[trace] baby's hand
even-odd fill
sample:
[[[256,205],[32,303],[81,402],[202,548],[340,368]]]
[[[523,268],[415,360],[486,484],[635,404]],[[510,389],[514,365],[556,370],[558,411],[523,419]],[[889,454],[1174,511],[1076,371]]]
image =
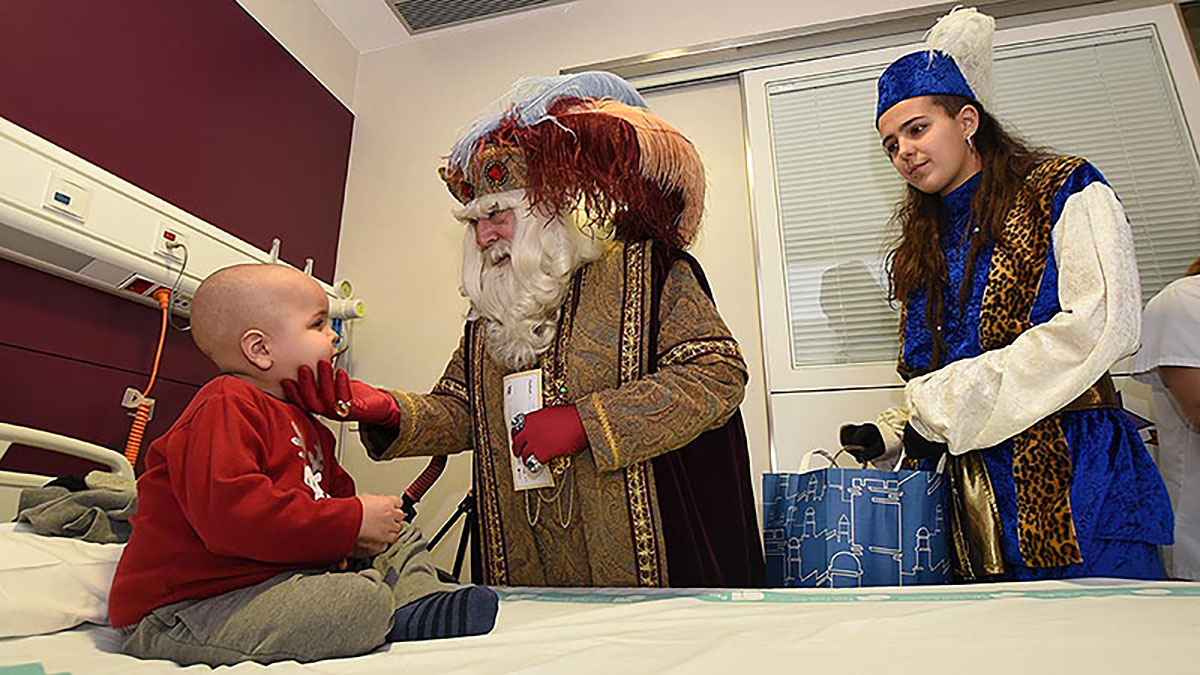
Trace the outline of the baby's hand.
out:
[[[357,496],[362,505],[363,514],[356,547],[375,552],[371,555],[379,553],[396,541],[401,531],[405,515],[400,497],[390,495],[379,495],[366,494]]]

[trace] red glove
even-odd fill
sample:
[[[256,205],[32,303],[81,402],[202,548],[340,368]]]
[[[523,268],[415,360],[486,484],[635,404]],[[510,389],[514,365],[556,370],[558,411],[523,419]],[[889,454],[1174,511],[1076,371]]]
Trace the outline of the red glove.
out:
[[[513,453],[524,461],[529,456],[535,457],[540,463],[544,464],[554,457],[572,455],[583,449],[587,444],[587,437],[575,405],[566,405],[545,408],[525,414],[523,426],[514,432],[513,441]]]
[[[400,413],[395,398],[388,393],[356,380],[351,380],[345,370],[339,369],[335,375],[330,360],[319,361],[316,378],[309,366],[300,366],[296,380],[285,380],[281,383],[287,398],[306,410],[337,421],[351,420],[391,428],[399,427]]]

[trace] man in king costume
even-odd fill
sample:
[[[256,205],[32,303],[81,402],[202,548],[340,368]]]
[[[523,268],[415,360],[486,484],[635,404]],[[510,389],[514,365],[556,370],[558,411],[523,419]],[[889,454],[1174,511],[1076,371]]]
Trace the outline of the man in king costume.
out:
[[[428,394],[384,392],[359,382],[330,384],[326,372],[302,387],[346,390],[337,418],[362,420],[362,437],[373,459],[445,455],[472,450],[479,526],[473,541],[474,579],[490,585],[651,587],[664,586],[740,587],[762,585],[763,569],[744,429],[739,409],[748,375],[740,349],[717,311],[700,265],[684,250],[695,238],[703,212],[704,170],[697,152],[686,137],[654,115],[629,83],[606,73],[522,80],[507,96],[504,112],[478,120],[457,143],[440,174],[461,206],[454,216],[465,225],[463,292],[471,301],[463,337],[442,377]],[[504,376],[530,370],[540,371],[542,408],[515,420],[504,413]],[[554,478],[554,487],[516,490],[512,457]]]

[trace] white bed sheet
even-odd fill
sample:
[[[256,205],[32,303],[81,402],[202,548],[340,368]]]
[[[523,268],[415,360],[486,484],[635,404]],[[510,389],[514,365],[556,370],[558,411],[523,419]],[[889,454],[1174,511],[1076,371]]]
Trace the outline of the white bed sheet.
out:
[[[799,589],[732,592],[526,589],[504,591],[496,629],[487,636],[391,645],[366,656],[302,665],[292,662],[265,667],[247,663],[224,670],[293,673],[460,672],[603,673],[607,675],[668,672],[709,673],[802,672],[987,673],[1200,673],[1200,583],[1093,580],[964,586],[866,589]],[[41,663],[48,673],[142,673],[209,670],[204,667],[182,668],[164,661],[141,661],[116,653],[117,634],[109,628],[89,625],[51,635],[0,640],[0,664]]]
[[[108,621],[107,600],[115,569],[124,548],[124,544],[97,544],[70,538],[37,535],[27,523],[5,523],[0,525],[0,637],[35,635],[71,628],[83,622],[104,623]]]

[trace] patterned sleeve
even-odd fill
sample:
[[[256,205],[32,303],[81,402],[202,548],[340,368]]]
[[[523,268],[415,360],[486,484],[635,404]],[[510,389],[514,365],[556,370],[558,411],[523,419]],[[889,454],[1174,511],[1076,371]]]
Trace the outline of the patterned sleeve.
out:
[[[596,392],[578,402],[577,406],[595,460],[600,470],[616,470],[680,448],[704,432],[725,423],[736,410],[744,395],[747,372],[739,347],[718,313],[714,304],[701,288],[687,262],[679,261],[672,268],[664,285],[659,313],[658,371],[618,388]]]
[[[465,375],[465,348],[462,340],[439,380],[428,394],[413,394],[391,390],[400,408],[400,423],[398,432],[368,425],[360,425],[360,436],[370,456],[378,461],[407,456],[430,456],[454,454],[470,449],[471,439],[470,410]]]
[[[926,438],[947,443],[954,454],[991,447],[1015,435],[1070,403],[1103,375],[1115,362],[1136,350],[1140,331],[1140,285],[1130,226],[1114,191],[1099,178],[1069,193],[1050,234],[1058,268],[1058,303],[1061,310],[1046,321],[1028,329],[1007,346],[953,363],[909,382],[905,393],[914,428]]]

